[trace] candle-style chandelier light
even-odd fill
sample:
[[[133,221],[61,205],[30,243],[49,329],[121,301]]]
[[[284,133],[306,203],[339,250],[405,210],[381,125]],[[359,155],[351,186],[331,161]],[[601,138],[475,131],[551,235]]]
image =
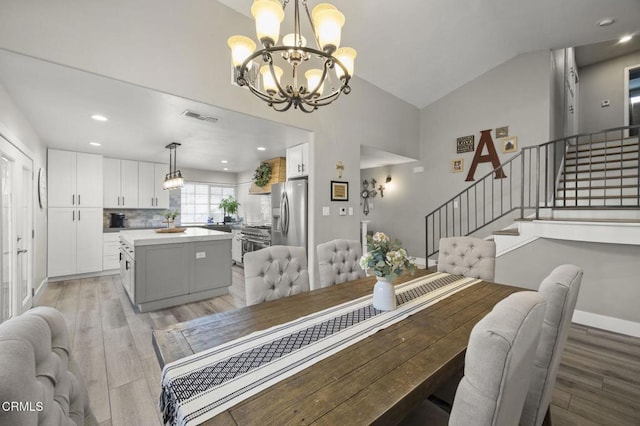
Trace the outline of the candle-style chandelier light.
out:
[[[345,21],[344,15],[333,5],[326,3],[320,3],[309,13],[306,0],[294,0],[294,20],[293,33],[285,35],[279,46],[280,25],[284,18],[284,10],[290,0],[284,0],[282,4],[277,0],[255,0],[250,9],[255,20],[257,36],[263,48],[256,51],[256,43],[248,37],[237,35],[228,38],[228,44],[231,49],[236,83],[241,86],[247,86],[252,93],[278,111],[286,111],[292,106],[308,113],[337,99],[341,93],[348,94],[351,90],[349,82],[353,75],[356,51],[349,47],[340,47],[341,31]],[[308,47],[300,29],[300,2],[308,18],[313,38],[317,48]],[[290,68],[285,75],[283,67]],[[300,81],[304,75],[306,82]]]

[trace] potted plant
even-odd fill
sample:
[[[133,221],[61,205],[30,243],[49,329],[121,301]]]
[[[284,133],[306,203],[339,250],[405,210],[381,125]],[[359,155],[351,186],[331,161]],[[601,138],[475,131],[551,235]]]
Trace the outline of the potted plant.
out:
[[[233,196],[229,196],[229,197],[222,199],[219,205],[224,211],[224,218],[222,222],[227,223],[232,221],[232,217],[230,215],[238,213],[238,208],[240,204]]]
[[[167,228],[172,228],[174,225],[175,219],[179,214],[179,209],[171,210],[170,208],[169,210],[165,210],[162,214],[165,218],[165,223],[167,223]]]

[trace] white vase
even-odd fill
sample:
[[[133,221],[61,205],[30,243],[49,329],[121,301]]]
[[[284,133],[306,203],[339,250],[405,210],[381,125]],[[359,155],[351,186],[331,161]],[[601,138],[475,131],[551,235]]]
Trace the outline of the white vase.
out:
[[[388,278],[382,277],[377,277],[377,281],[374,287],[373,294],[373,307],[379,310],[387,311],[396,310],[396,303],[395,288]]]

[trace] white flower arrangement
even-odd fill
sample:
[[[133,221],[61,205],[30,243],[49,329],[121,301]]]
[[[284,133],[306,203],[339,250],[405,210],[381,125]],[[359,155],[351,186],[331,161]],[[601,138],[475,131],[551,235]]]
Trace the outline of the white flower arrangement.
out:
[[[372,236],[367,236],[367,254],[361,257],[359,264],[365,270],[373,271],[376,276],[391,280],[402,274],[405,270],[411,270],[415,269],[415,265],[412,259],[408,257],[406,250],[401,247],[400,241],[396,240],[392,242],[387,235],[381,232],[377,232]]]

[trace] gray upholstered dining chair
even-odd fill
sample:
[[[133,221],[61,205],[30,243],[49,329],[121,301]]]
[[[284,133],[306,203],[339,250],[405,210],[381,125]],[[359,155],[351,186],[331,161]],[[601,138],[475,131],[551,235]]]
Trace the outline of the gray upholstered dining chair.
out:
[[[567,340],[571,321],[576,304],[583,274],[582,269],[574,265],[562,265],[555,268],[542,282],[538,292],[545,298],[547,305],[544,322],[534,364],[534,372],[520,421],[520,426],[541,426],[545,419],[545,415],[549,415],[549,407],[563,350]]]
[[[319,267],[320,287],[326,287],[348,281],[354,280],[365,276],[365,271],[360,267],[359,262],[362,255],[362,247],[359,241],[355,240],[337,239],[317,245],[317,254]]]
[[[441,424],[486,426],[493,425],[517,425],[519,420],[532,376],[535,351],[538,345],[546,303],[543,297],[536,292],[525,291],[513,294],[496,304],[492,311],[476,324],[471,333],[465,357],[464,375],[457,389],[450,415],[427,399],[403,421],[402,425]]]
[[[246,253],[243,259],[245,280],[246,300],[247,306],[281,298],[304,292],[309,291],[309,278],[306,252],[303,247],[281,246],[272,246],[260,250]]]
[[[88,391],[80,369],[70,355],[71,349],[68,332],[63,315],[52,307],[36,307],[1,324],[0,329],[0,401],[7,403],[19,403],[22,409],[7,409],[6,403],[0,411],[0,425],[97,425],[98,423],[90,407]]]
[[[447,238],[441,238],[439,244],[439,252],[437,268],[438,272],[445,272],[473,278],[479,278],[488,281],[493,281],[495,276],[495,267],[496,247],[495,242],[471,237],[451,237]]]

